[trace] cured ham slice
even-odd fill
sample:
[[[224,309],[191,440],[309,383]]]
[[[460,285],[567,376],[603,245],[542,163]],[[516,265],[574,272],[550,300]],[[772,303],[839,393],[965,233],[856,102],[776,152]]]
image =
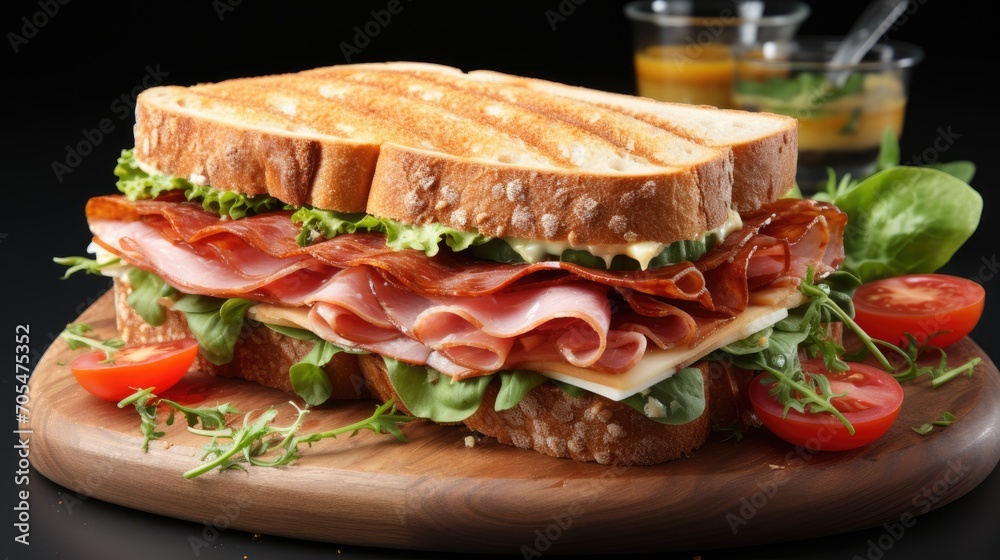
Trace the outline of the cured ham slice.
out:
[[[808,200],[781,200],[743,217],[745,224],[697,261],[642,271],[599,270],[559,261],[519,264],[495,263],[445,251],[431,258],[416,250],[394,251],[386,247],[384,235],[373,233],[345,235],[302,247],[294,242],[299,229],[286,210],[235,220],[221,219],[202,210],[198,204],[175,201],[129,201],[119,196],[93,198],[86,209],[95,240],[133,265],[156,273],[183,292],[226,297],[244,297],[287,306],[309,306],[310,328],[320,336],[344,347],[371,351],[414,364],[426,364],[458,379],[516,367],[520,364],[558,361],[611,374],[628,370],[643,357],[648,343],[662,349],[694,345],[747,308],[751,291],[797,282],[811,265],[823,276],[843,260],[842,234],[847,217],[832,206]]]

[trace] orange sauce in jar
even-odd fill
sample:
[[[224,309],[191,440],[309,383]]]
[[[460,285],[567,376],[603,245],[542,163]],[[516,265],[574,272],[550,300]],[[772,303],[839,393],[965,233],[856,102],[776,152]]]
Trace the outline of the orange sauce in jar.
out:
[[[711,105],[722,108],[732,108],[730,96],[735,64],[729,47],[721,44],[654,46],[635,53],[635,67],[639,95],[663,101]]]

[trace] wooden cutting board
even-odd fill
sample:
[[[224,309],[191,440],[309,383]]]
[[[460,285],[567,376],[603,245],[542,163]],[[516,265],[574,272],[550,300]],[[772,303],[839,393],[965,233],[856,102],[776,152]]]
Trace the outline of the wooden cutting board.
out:
[[[346,544],[421,550],[506,553],[644,552],[727,547],[829,535],[889,523],[912,523],[909,518],[951,502],[982,482],[1000,461],[1000,377],[993,362],[968,338],[948,350],[955,362],[976,355],[984,359],[972,378],[962,377],[934,390],[925,380],[907,384],[902,412],[890,433],[871,445],[854,451],[818,453],[791,447],[761,429],[738,441],[712,441],[691,457],[652,467],[611,467],[552,458],[485,439],[467,448],[465,429],[413,422],[404,428],[409,444],[368,432],[315,443],[294,466],[215,472],[188,481],[180,475],[200,463],[200,446],[206,441],[175,425],[144,454],[136,411],[95,399],[77,385],[65,364],[74,355],[60,339],[47,351],[31,378],[32,411],[30,460],[37,471],[64,487],[105,501],[215,527]],[[168,394],[195,407],[229,401],[244,412],[276,405],[288,412],[289,395],[245,382],[194,373]],[[373,401],[337,402],[311,411],[304,426],[305,433],[342,426],[367,417],[375,409]],[[95,326],[98,337],[116,334],[110,294],[96,303],[77,320]],[[960,420],[923,437],[910,429],[940,416],[948,410]],[[281,413],[278,424],[292,416]]]

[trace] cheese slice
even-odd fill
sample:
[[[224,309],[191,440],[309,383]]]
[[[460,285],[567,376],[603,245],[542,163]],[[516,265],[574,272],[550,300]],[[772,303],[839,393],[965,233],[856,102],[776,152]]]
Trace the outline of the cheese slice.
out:
[[[564,362],[530,362],[519,365],[518,369],[533,370],[554,379],[573,385],[614,400],[622,400],[668,378],[681,369],[696,362],[715,349],[743,339],[787,317],[788,310],[803,303],[805,299],[795,287],[783,287],[755,294],[744,313],[714,331],[694,346],[677,347],[665,350],[657,348],[648,351],[641,361],[628,371],[618,374],[611,374],[578,367]],[[308,308],[289,308],[266,304],[258,304],[248,310],[248,316],[256,321],[296,328],[309,329]]]
[[[519,365],[521,369],[535,370],[549,377],[573,385],[614,400],[621,400],[646,389],[668,378],[678,371],[698,361],[706,355],[721,347],[743,339],[787,317],[789,309],[800,305],[805,299],[796,291],[779,299],[779,303],[749,305],[743,314],[716,330],[692,347],[676,347],[665,350],[657,348],[648,351],[636,366],[620,374],[612,374],[581,368],[562,362],[531,362]]]

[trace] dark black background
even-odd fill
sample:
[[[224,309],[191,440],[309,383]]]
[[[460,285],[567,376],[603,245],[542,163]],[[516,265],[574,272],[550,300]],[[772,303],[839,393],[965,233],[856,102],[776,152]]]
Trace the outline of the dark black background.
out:
[[[9,334],[19,324],[31,325],[31,347],[38,358],[58,331],[107,289],[107,281],[91,277],[60,281],[62,268],[50,262],[53,256],[84,254],[89,235],[83,215],[84,202],[92,195],[115,192],[112,171],[119,150],[132,146],[130,102],[152,70],[166,83],[183,85],[240,76],[289,71],[347,62],[342,49],[387,1],[329,2],[267,2],[231,1],[99,3],[70,0],[49,18],[35,15],[56,0],[5,3],[0,24],[7,40],[3,46],[3,192],[7,198],[0,228],[0,254],[4,280],[2,316]],[[402,10],[350,62],[413,60],[447,64],[467,70],[486,68],[633,94],[634,90],[630,30],[619,1],[586,0],[553,29],[544,12],[559,9],[560,0],[456,3],[402,0]],[[995,151],[996,89],[985,84],[996,72],[996,8],[991,2],[912,0],[910,11],[888,36],[915,43],[926,49],[926,60],[915,70],[902,145],[903,160],[926,153],[945,130],[955,141],[937,154],[942,161],[973,160],[979,167],[972,185],[983,194],[985,209],[979,231],[943,271],[980,280],[989,292],[985,317],[971,337],[989,352],[995,348],[996,313],[1000,306],[992,297],[994,277],[1000,273],[995,242],[1000,232],[994,191],[1000,165]],[[201,526],[127,510],[90,499],[69,511],[59,505],[65,491],[34,473],[31,479],[32,545],[23,547],[6,538],[0,548],[12,557],[126,558],[143,552],[146,558],[193,558],[186,537],[201,531]],[[883,558],[924,558],[956,553],[979,559],[1000,550],[1000,473],[996,473],[959,501],[924,515]],[[442,555],[366,549],[225,531],[200,557],[265,559],[282,557],[431,558]],[[667,551],[656,557],[751,558],[849,558],[866,555],[868,539],[879,538],[882,528],[835,537],[740,550]],[[866,2],[809,1],[813,9],[800,34],[845,33]],[[88,139],[93,148],[67,172],[57,173],[52,165],[67,162],[67,149]],[[7,404],[13,405],[13,377],[0,378]],[[22,18],[46,22],[33,31]]]

